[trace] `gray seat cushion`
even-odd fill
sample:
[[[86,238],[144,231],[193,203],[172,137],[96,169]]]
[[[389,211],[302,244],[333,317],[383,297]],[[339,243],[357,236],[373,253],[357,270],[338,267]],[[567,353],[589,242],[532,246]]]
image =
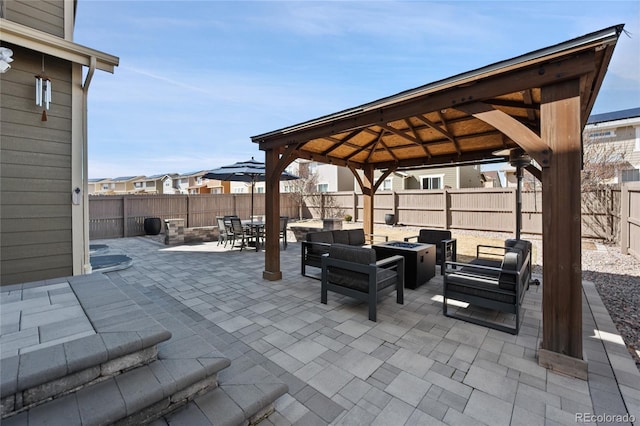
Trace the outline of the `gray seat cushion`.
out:
[[[317,243],[326,243],[330,244],[334,243],[333,236],[332,232],[315,232],[307,234],[307,241]],[[319,245],[311,245],[309,248],[309,254],[320,255],[327,253],[327,248],[323,246]]]
[[[369,288],[369,276],[365,273],[341,268],[334,266],[329,266],[327,269],[328,282],[364,292],[368,292]],[[329,257],[363,265],[371,265],[376,263],[376,254],[374,249],[341,244],[333,244],[329,249]],[[377,289],[380,290],[395,284],[397,274],[395,270],[380,268],[376,268],[376,279]]]
[[[347,243],[351,245],[360,246],[365,245],[365,237],[364,230],[362,229],[352,229],[347,231],[349,239],[349,243]]]
[[[333,236],[333,242],[335,243],[348,245],[349,244],[349,235],[347,231],[345,230],[333,230],[331,232]]]

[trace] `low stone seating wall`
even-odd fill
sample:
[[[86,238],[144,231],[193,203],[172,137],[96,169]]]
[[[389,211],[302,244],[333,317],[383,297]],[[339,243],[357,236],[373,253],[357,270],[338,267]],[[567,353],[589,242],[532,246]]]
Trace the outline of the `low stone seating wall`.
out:
[[[184,219],[165,219],[165,245],[172,245],[196,242],[204,242],[217,241],[219,237],[218,226],[207,226],[201,227],[185,228],[184,223]]]

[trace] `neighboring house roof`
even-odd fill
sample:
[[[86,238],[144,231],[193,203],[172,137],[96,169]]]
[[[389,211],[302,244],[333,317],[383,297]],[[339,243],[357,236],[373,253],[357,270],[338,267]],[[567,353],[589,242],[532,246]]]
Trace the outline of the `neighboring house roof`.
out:
[[[200,170],[202,171],[189,172],[180,174],[180,176],[185,177],[191,177],[205,174],[207,172],[204,170]]]
[[[498,171],[483,171],[482,174],[484,178],[486,181],[493,180],[498,180],[499,182],[499,176]]]
[[[591,115],[588,120],[586,124],[595,124],[605,122],[620,120],[631,118],[640,117],[640,107],[636,108],[629,109],[598,114]]]
[[[124,177],[119,177],[111,179],[109,180],[114,181],[130,181],[138,179],[143,178],[143,176],[126,176]]]

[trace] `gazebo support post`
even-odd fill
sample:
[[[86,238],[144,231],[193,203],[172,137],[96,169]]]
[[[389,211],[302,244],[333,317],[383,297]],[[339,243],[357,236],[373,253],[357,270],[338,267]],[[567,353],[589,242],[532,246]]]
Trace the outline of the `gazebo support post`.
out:
[[[279,155],[277,149],[270,149],[265,151],[265,169],[266,173],[265,186],[266,191],[265,198],[265,269],[263,272],[263,279],[274,281],[282,279],[282,273],[280,267],[279,237],[280,215],[280,177],[281,171],[278,170]]]
[[[363,201],[363,228],[365,234],[373,234],[374,222],[374,167],[368,164],[364,169],[364,178],[362,183]]]
[[[553,153],[553,160],[550,167],[543,168],[542,175],[543,194],[542,198],[543,220],[543,290],[542,308],[543,320],[543,337],[538,356],[539,364],[551,370],[583,379],[587,379],[587,365],[583,358],[582,331],[581,225],[581,201],[580,182],[581,160],[581,110],[580,81],[576,79],[542,87],[540,112],[541,118],[541,136]]]

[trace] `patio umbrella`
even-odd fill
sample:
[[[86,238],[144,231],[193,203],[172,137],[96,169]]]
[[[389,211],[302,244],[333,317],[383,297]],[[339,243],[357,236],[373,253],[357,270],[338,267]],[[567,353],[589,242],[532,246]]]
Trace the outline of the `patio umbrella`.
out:
[[[250,161],[239,162],[226,166],[221,167],[210,171],[205,174],[204,178],[223,181],[237,181],[250,183],[251,187],[251,219],[253,222],[254,200],[254,187],[256,182],[266,181],[266,173],[265,164],[256,160],[252,157]],[[280,175],[280,180],[292,180],[300,178],[285,171]]]

